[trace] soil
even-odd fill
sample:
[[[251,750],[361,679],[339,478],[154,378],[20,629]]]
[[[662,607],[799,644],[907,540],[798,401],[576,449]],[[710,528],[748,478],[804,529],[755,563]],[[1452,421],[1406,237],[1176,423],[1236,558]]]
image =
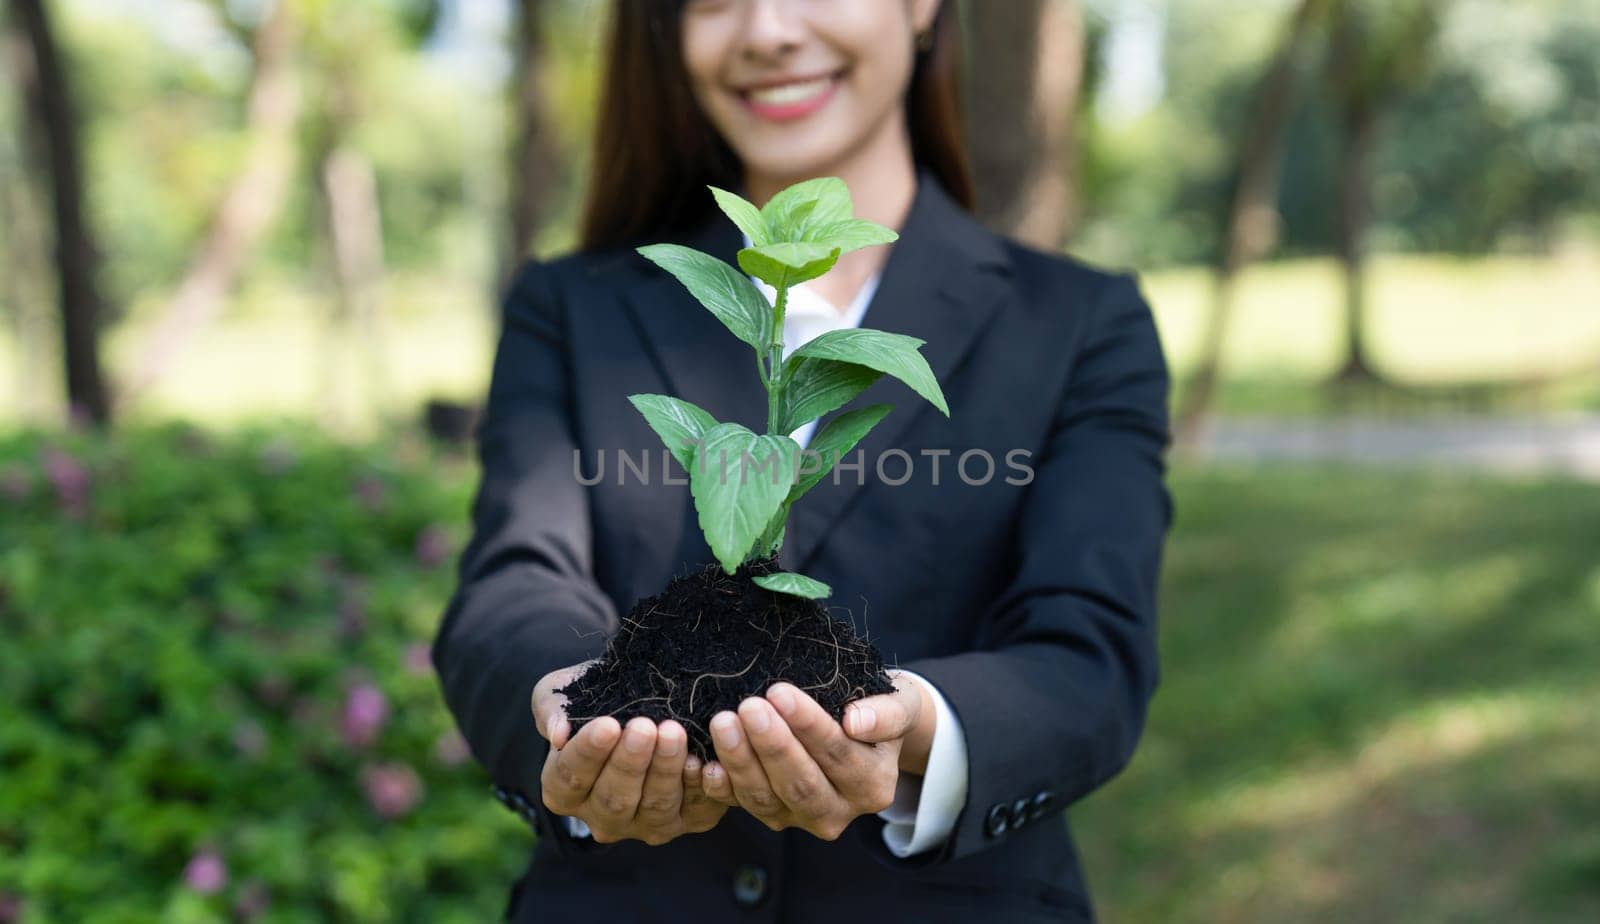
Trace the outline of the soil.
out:
[[[638,601],[598,661],[577,679],[558,691],[568,697],[567,711],[573,735],[588,721],[609,715],[624,723],[633,716],[677,720],[687,731],[690,752],[708,760],[716,756],[709,735],[709,720],[721,710],[734,710],[745,697],[763,695],[772,684],[784,680],[805,691],[838,720],[847,704],[866,696],[894,692],[880,653],[848,623],[835,617],[819,602],[769,591],[754,584],[752,577],[781,570],[772,558],[749,562],[731,577],[715,564],[671,581],[661,593]]]

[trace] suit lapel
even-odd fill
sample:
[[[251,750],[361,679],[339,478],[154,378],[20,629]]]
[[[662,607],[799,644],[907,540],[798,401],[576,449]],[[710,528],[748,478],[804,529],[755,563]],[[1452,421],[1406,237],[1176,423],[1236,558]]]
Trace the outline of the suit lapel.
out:
[[[922,171],[914,204],[885,264],[879,286],[861,322],[864,327],[911,335],[927,341],[921,349],[938,381],[948,383],[1005,294],[1009,262],[996,236],[984,229],[944,192],[930,173]],[[894,404],[894,410],[858,445],[867,466],[862,480],[853,473],[825,478],[794,506],[780,561],[793,571],[806,568],[821,547],[827,533],[864,488],[857,481],[875,478],[875,459],[898,444],[917,419],[940,413],[901,383],[885,376],[839,411],[882,402]],[[952,416],[963,412],[959,405],[951,407]]]
[[[949,198],[929,172],[921,171],[914,203],[884,266],[881,279],[861,326],[911,335],[927,341],[922,350],[939,382],[947,383],[1004,297],[1009,263],[999,241]],[[635,255],[628,262],[639,277],[625,287],[628,310],[670,394],[699,405],[720,421],[737,421],[760,433],[765,430],[766,396],[758,378],[753,353],[668,274]],[[794,506],[780,559],[786,568],[802,570],[817,553],[828,530],[845,513],[862,488],[853,474],[839,479],[825,478]],[[884,377],[840,411],[886,401],[896,407],[858,446],[867,461],[867,478],[875,477],[874,463],[881,453],[895,446],[918,418],[938,412],[896,380]],[[735,226],[719,214],[698,228],[677,237],[676,241],[734,264],[742,240]],[[640,511],[639,523],[677,523],[686,517],[692,533],[695,524],[685,488],[650,492],[660,511]],[[643,547],[661,560],[646,572],[669,571],[679,554],[699,546],[692,534],[683,550],[655,537]]]

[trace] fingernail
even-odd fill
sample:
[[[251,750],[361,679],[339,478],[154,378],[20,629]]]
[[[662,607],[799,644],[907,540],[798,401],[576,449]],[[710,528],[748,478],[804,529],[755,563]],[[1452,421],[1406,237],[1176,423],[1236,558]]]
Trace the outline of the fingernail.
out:
[[[563,718],[557,720],[554,724],[551,735],[551,741],[557,741],[566,742],[570,736],[570,727],[568,721]]]
[[[680,751],[682,740],[678,733],[668,727],[664,727],[658,733],[658,751],[662,756],[670,758],[675,757]]]
[[[620,730],[614,720],[598,720],[594,740],[596,745],[603,748],[611,747],[615,742]]]
[[[875,710],[868,706],[857,706],[852,708],[852,733],[857,735],[871,732],[875,726],[876,722]]]
[[[712,724],[712,731],[718,745],[724,748],[733,748],[738,746],[740,739],[738,717],[729,712],[723,712],[714,717]]]
[[[691,754],[686,758],[684,770],[688,773],[695,773],[701,769],[701,760],[696,756]]]
[[[768,693],[768,699],[784,717],[792,717],[796,708],[796,703],[791,688],[781,684],[773,687]]]
[[[630,723],[626,730],[624,738],[624,746],[629,752],[637,754],[642,753],[651,747],[650,734],[639,725]]]
[[[769,708],[765,701],[752,699],[750,706],[741,710],[741,715],[745,720],[752,732],[758,734],[766,732],[770,726],[770,717]]]

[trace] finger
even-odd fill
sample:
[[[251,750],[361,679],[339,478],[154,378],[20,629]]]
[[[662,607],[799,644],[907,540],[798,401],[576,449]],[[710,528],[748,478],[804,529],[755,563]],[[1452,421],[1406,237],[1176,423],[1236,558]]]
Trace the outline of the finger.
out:
[[[718,761],[712,761],[705,764],[702,773],[702,788],[704,793],[713,800],[726,806],[734,806],[738,804],[725,768]]]
[[[685,759],[683,775],[683,799],[680,815],[684,830],[690,833],[700,833],[713,827],[725,811],[727,806],[708,795],[703,786],[703,764],[697,756],[690,754]],[[732,798],[731,791],[727,795]]]
[[[809,695],[788,683],[777,683],[768,692],[768,699],[782,716],[795,737],[828,778],[835,783],[858,773],[868,758],[867,746],[848,737],[840,724]]]
[[[669,720],[657,726],[654,753],[644,778],[642,790],[635,818],[637,822],[655,829],[671,829],[676,827],[684,795],[684,771],[687,735],[679,723]]]
[[[542,736],[549,740],[553,748],[563,748],[570,736],[570,723],[566,716],[567,696],[554,692],[569,684],[593,662],[587,661],[582,663],[548,673],[535,685],[531,703],[537,729]]]
[[[785,807],[773,791],[765,772],[749,742],[740,719],[736,712],[722,711],[714,717],[711,724],[712,737],[719,761],[725,770],[738,803],[753,815],[772,826],[780,825]]]
[[[614,718],[603,717],[590,722],[563,748],[550,751],[541,779],[542,796],[547,807],[560,814],[570,814],[587,800],[602,769],[607,762],[621,735],[621,728]]]
[[[847,707],[843,725],[850,737],[862,742],[882,742],[902,738],[913,729],[919,716],[922,703],[922,694],[914,678],[898,675],[895,679],[896,689],[894,693],[869,697],[856,701]]]
[[[637,717],[628,722],[622,731],[620,741],[599,773],[589,797],[588,803],[596,819],[609,826],[625,826],[634,818],[641,797],[645,775],[652,758],[656,739],[656,724],[649,718]]]
[[[818,764],[796,738],[783,718],[768,700],[750,696],[739,705],[739,714],[749,740],[775,794],[794,815],[806,819],[819,818],[842,806],[842,801]]]

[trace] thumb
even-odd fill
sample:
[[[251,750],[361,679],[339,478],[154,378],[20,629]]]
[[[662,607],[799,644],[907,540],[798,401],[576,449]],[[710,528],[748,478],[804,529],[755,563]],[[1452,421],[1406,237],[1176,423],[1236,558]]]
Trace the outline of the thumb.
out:
[[[846,709],[843,725],[848,735],[855,740],[868,743],[886,742],[902,738],[915,728],[924,702],[924,695],[914,678],[898,673],[893,676],[896,688],[895,692],[865,698],[850,704]]]
[[[531,704],[538,732],[549,741],[552,748],[559,749],[565,745],[570,735],[570,725],[565,714],[567,697],[554,691],[567,685],[584,671],[592,661],[552,671],[540,679],[534,688]]]

